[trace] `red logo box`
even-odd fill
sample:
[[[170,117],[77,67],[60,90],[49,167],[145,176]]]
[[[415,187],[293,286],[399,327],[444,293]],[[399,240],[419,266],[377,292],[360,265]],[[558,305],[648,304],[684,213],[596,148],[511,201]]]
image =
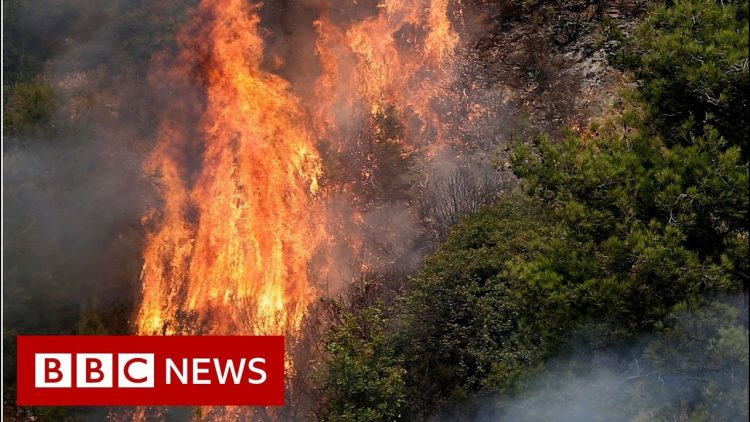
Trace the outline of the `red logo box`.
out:
[[[112,406],[119,405],[262,405],[280,406],[284,404],[284,336],[17,336],[17,392],[18,404],[23,406],[42,405]]]

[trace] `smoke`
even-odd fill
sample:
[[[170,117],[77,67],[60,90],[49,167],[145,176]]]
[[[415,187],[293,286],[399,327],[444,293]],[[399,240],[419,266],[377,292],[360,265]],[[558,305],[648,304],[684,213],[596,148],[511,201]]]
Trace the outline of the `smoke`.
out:
[[[436,416],[434,420],[501,421],[555,421],[566,422],[599,421],[704,420],[740,421],[748,418],[748,308],[744,297],[732,297],[692,310],[680,307],[666,319],[660,331],[640,338],[620,348],[595,351],[589,345],[550,360],[532,377],[520,381],[517,392],[477,399],[470,405],[452,413]]]
[[[109,4],[105,2],[34,0],[4,4],[5,113],[14,113],[7,101],[18,85],[50,90],[50,115],[14,133],[4,132],[3,149],[3,253],[4,381],[7,389],[15,385],[15,334],[73,334],[78,332],[127,333],[133,305],[137,297],[142,233],[140,222],[144,204],[149,199],[149,188],[139,169],[151,124],[149,101],[140,72],[141,61],[123,47],[121,30],[127,25],[136,2]],[[21,95],[20,101],[34,101],[29,95]]]
[[[117,2],[35,0],[15,3],[5,21],[7,54],[24,56],[13,63],[32,62],[38,67],[31,76],[20,64],[5,76],[11,93],[15,81],[50,87],[53,94],[51,115],[31,130],[7,134],[3,145],[5,282],[4,313],[7,328],[20,334],[41,333],[67,333],[75,331],[83,308],[94,308],[107,313],[119,309],[119,315],[106,315],[110,328],[121,332],[127,329],[131,306],[137,295],[142,233],[140,221],[146,204],[154,200],[148,182],[142,175],[141,164],[148,149],[154,124],[155,100],[145,83],[146,59],[140,55],[153,41],[148,38],[148,30],[135,25],[147,11],[138,1]]]

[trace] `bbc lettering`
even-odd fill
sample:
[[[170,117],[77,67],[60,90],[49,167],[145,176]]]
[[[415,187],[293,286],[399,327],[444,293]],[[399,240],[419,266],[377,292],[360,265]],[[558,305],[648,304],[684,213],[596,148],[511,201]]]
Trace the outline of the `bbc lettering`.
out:
[[[154,354],[117,353],[117,372],[114,371],[114,354],[92,353],[67,354],[55,353],[37,353],[35,357],[35,388],[115,388],[154,388]],[[72,360],[75,359],[76,369],[74,374]]]

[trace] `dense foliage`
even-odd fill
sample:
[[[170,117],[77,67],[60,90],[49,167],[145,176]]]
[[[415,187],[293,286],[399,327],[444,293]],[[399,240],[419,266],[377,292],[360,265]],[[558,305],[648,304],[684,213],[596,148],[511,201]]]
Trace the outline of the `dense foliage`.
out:
[[[689,0],[656,7],[617,53],[617,62],[633,73],[639,84],[603,124],[593,125],[589,133],[558,140],[543,136],[515,146],[511,154],[512,168],[521,181],[519,191],[503,199],[501,203],[461,222],[412,283],[409,291],[393,311],[386,339],[379,335],[371,341],[343,326],[331,330],[328,365],[322,370],[329,404],[322,413],[327,419],[369,420],[374,408],[405,409],[397,415],[383,413],[384,420],[447,415],[447,419],[507,416],[512,419],[548,420],[576,405],[566,379],[584,377],[601,371],[588,360],[603,353],[610,357],[605,371],[617,391],[608,392],[606,414],[589,417],[610,420],[737,420],[747,417],[748,332],[747,309],[748,277],[748,123],[746,119],[748,87],[748,2]],[[359,331],[384,330],[382,320],[360,319]],[[352,394],[334,386],[369,384],[367,394]],[[544,377],[545,371],[557,374],[544,390],[535,387],[536,377]],[[384,377],[399,374],[397,384],[409,387],[396,389]],[[552,356],[563,357],[562,369],[549,365]],[[376,360],[365,351],[373,347],[382,353]]]
[[[393,346],[388,340],[385,333],[386,323],[376,308],[371,308],[358,315],[349,315],[344,323],[333,331],[326,345],[328,353],[337,356],[338,360],[330,362],[328,369],[329,373],[324,388],[334,393],[329,396],[331,401],[326,404],[327,411],[321,417],[333,421],[345,421],[358,420],[365,421],[392,420],[400,418],[406,392],[400,358],[393,352]]]

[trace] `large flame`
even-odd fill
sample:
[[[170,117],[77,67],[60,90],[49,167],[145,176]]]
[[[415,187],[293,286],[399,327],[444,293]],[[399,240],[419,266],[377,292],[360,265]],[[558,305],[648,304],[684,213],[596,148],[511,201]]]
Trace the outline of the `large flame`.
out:
[[[280,67],[279,56],[265,52],[257,5],[245,0],[201,0],[177,38],[177,58],[156,60],[154,76],[170,97],[161,122],[158,141],[144,168],[158,181],[162,204],[144,218],[150,231],[145,247],[142,277],[142,301],[136,322],[137,334],[297,334],[308,304],[318,296],[310,271],[314,255],[320,253],[329,264],[345,250],[359,250],[364,242],[356,232],[361,219],[354,200],[345,208],[324,203],[333,196],[317,195],[323,170],[315,141],[329,139],[337,149],[357,149],[357,136],[373,115],[389,108],[396,109],[410,132],[403,140],[411,151],[422,151],[426,157],[445,143],[446,112],[442,104],[452,93],[448,92],[459,37],[453,27],[449,0],[380,0],[375,9],[346,0],[315,0],[307,3],[317,5],[315,53],[321,67],[312,87],[295,91],[314,94],[297,99],[288,81],[263,69],[264,56]],[[204,410],[211,420],[248,420],[259,410],[212,408]],[[135,420],[163,419],[161,411],[139,408],[133,416]],[[325,212],[327,206],[347,211]]]
[[[203,82],[205,97],[196,133],[187,133],[183,116],[170,116],[163,122],[159,141],[147,164],[148,171],[159,176],[164,203],[157,229],[148,238],[142,275],[143,299],[137,322],[137,333],[281,334],[298,328],[306,307],[314,296],[308,274],[308,263],[323,235],[313,200],[321,170],[318,157],[301,108],[284,80],[262,71],[263,47],[256,8],[241,0],[203,0],[195,14],[198,30],[183,32],[180,38],[181,54],[170,76],[176,79],[195,79]],[[191,170],[185,160],[185,149],[200,149],[201,163]]]
[[[183,101],[200,103],[198,110],[177,100],[162,121],[159,140],[145,168],[158,177],[164,203],[158,215],[146,218],[154,227],[144,251],[143,298],[137,321],[138,334],[208,333],[219,334],[285,333],[297,330],[306,307],[316,295],[309,276],[309,261],[325,237],[323,213],[314,199],[322,169],[313,139],[329,139],[339,146],[354,143],[351,129],[383,108],[396,106],[404,119],[418,122],[411,129],[411,148],[426,148],[426,154],[443,144],[444,117],[438,104],[449,95],[445,90],[459,39],[451,23],[448,0],[381,0],[374,12],[361,17],[336,15],[337,9],[357,9],[356,5],[321,0],[320,16],[316,21],[316,52],[322,70],[305,110],[286,81],[261,69],[264,53],[257,8],[244,0],[203,0],[178,38],[180,54],[159,76],[171,80],[177,88],[201,86],[200,98]],[[196,166],[190,152],[201,159]]]

